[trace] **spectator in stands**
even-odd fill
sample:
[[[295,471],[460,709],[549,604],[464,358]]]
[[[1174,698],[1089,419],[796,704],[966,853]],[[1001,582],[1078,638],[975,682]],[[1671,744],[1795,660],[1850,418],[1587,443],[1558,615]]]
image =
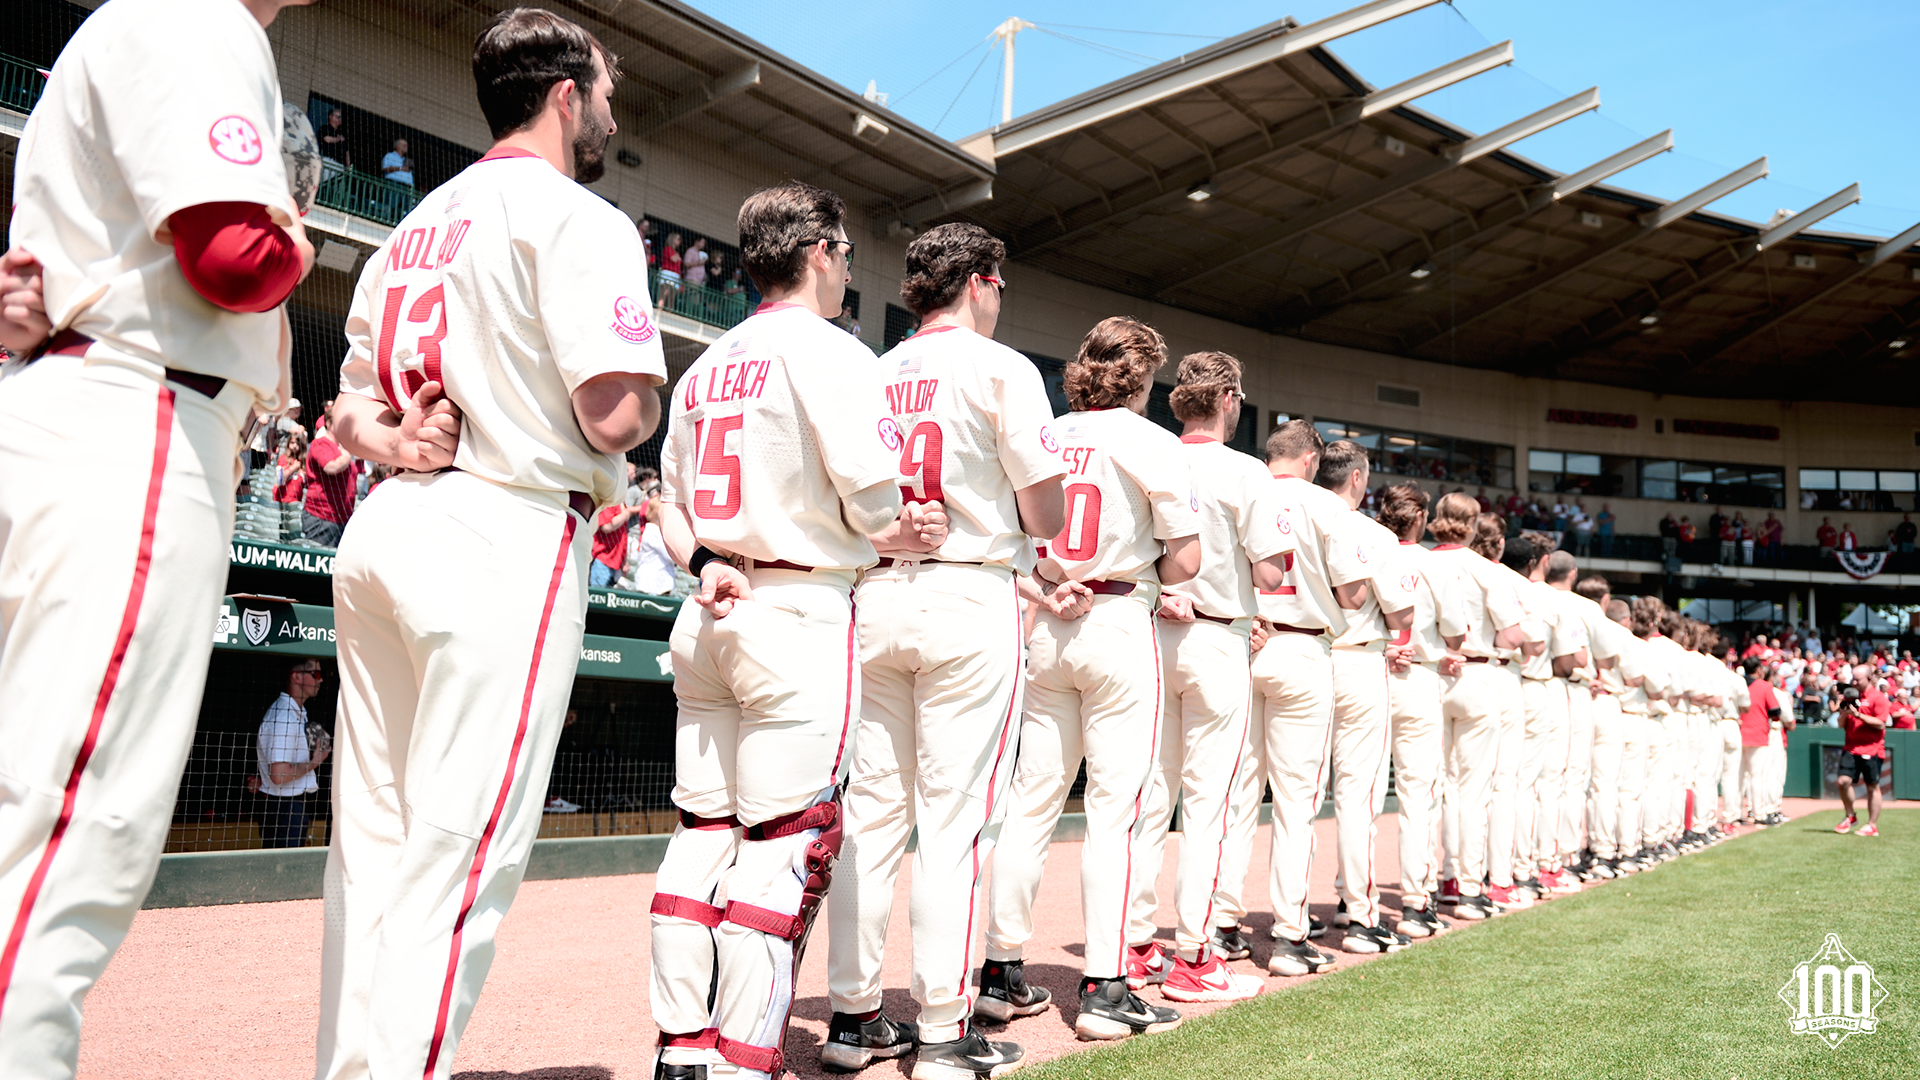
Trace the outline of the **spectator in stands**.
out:
[[[249,455],[248,467],[249,471],[261,468],[274,461],[274,452],[287,436],[297,430],[304,431],[299,422],[301,404],[297,398],[291,398],[284,413],[256,418],[248,441]]]
[[[1843,522],[1838,539],[1837,550],[1841,551],[1850,552],[1857,550],[1858,546],[1857,538],[1851,528],[1850,523]]]
[[[1664,558],[1671,559],[1676,556],[1680,535],[1679,524],[1670,510],[1658,525],[1658,532],[1662,539],[1663,552]]]
[[[1800,507],[1803,511],[1814,509],[1818,502],[1818,497],[1816,493],[1811,490],[1807,490],[1803,489],[1800,499]]]
[[[1735,522],[1737,529],[1737,539],[1740,546],[1741,565],[1752,566],[1754,562],[1754,554],[1756,542],[1756,535],[1751,524],[1744,519],[1744,514],[1736,514]]]
[[[1709,522],[1709,535],[1718,541],[1718,562],[1723,565],[1730,565],[1734,563],[1737,549],[1739,528],[1736,519],[1727,517],[1717,507]]]
[[[1895,526],[1892,532],[1893,550],[1905,554],[1915,553],[1916,539],[1920,537],[1920,528],[1911,519],[1911,513],[1903,513],[1902,521]]]
[[[1682,544],[1690,547],[1698,541],[1698,534],[1688,515],[1683,515],[1678,526],[1678,540]]]
[[[1582,558],[1591,557],[1594,521],[1588,514],[1582,502],[1576,501],[1569,514],[1569,523],[1573,531],[1574,551],[1577,556]]]
[[[656,267],[657,261],[656,244],[654,239],[655,225],[651,219],[643,217],[638,223],[647,265],[650,270]]]
[[[1603,503],[1595,520],[1595,530],[1598,540],[1600,557],[1611,557],[1616,523],[1616,517],[1610,509],[1610,504]]]
[[[262,848],[278,849],[305,846],[311,813],[309,797],[319,789],[314,772],[327,760],[332,746],[324,737],[312,748],[308,743],[306,703],[318,693],[324,672],[318,659],[303,658],[292,663],[283,691],[268,709],[257,734],[257,758],[260,787],[266,806],[261,822]]]
[[[1762,562],[1767,565],[1780,565],[1782,560],[1784,525],[1771,510],[1759,530],[1759,541],[1762,552]]]
[[[658,267],[659,298],[656,306],[662,310],[671,310],[673,299],[678,296],[683,284],[682,271],[682,237],[678,232],[668,234],[659,254]]]
[[[303,478],[308,441],[303,431],[295,431],[283,442],[277,462],[274,498],[277,503],[297,503],[302,502]]]
[[[392,143],[392,148],[382,159],[382,174],[386,180],[409,189],[414,188],[414,163],[408,155],[409,145],[405,138],[398,138]],[[384,194],[384,202],[387,212],[396,220],[412,208],[412,199],[403,194],[389,191]]]
[[[1494,505],[1487,495],[1485,487],[1479,487],[1474,497],[1480,509],[1480,513],[1489,513],[1493,511]]]
[[[640,510],[620,503],[604,507],[597,516],[597,528],[592,540],[592,562],[590,566],[590,588],[606,589],[614,585],[626,561],[628,546],[628,523]]]
[[[1830,556],[1838,545],[1838,532],[1832,526],[1829,518],[1823,517],[1820,525],[1816,531],[1816,542],[1819,548],[1819,554],[1823,558]]]
[[[707,242],[706,237],[696,237],[690,242],[682,256],[682,276],[686,286],[703,287],[707,284],[709,256],[705,249]]]
[[[722,291],[725,296],[730,297],[743,295],[747,289],[744,269],[736,266],[726,278]]]
[[[661,528],[657,523],[660,509],[660,488],[656,478],[649,486],[643,526],[630,579],[633,588],[637,591],[657,595],[667,595],[673,592],[676,578],[674,564],[666,546]]]
[[[348,145],[348,134],[344,126],[342,109],[334,108],[329,111],[326,121],[316,134],[322,159],[322,184],[339,178],[352,165],[351,154]]]
[[[328,431],[315,436],[308,450],[303,485],[302,535],[307,539],[323,546],[337,548],[354,506],[360,467],[358,462],[343,450]]]

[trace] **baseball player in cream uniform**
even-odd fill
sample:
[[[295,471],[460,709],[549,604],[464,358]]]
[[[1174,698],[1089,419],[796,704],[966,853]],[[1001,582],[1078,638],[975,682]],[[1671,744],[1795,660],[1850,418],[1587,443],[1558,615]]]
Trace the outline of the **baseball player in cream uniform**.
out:
[[[1245,916],[1241,893],[1251,855],[1262,786],[1272,785],[1273,807],[1269,886],[1276,943],[1267,965],[1271,974],[1297,976],[1319,972],[1334,961],[1309,943],[1308,887],[1315,844],[1313,827],[1327,783],[1328,749],[1333,718],[1332,644],[1364,601],[1366,569],[1354,559],[1352,506],[1342,497],[1314,483],[1326,445],[1317,431],[1303,419],[1277,425],[1267,441],[1267,465],[1279,482],[1280,531],[1293,539],[1295,549],[1280,586],[1258,591],[1259,615],[1269,634],[1266,646],[1253,656],[1250,748],[1254,758],[1235,794],[1229,853],[1218,889],[1216,925]]]
[[[1000,830],[1014,769],[1022,694],[1023,635],[1015,581],[1036,564],[1030,535],[1053,536],[1061,527],[1063,461],[1050,429],[1052,412],[1038,371],[1026,357],[991,340],[1000,310],[1002,242],[973,224],[947,224],[926,231],[908,246],[902,296],[921,321],[919,331],[881,358],[906,501],[943,506],[950,530],[943,545],[923,555],[884,548],[856,591],[862,698],[847,791],[841,885],[830,894],[829,991],[834,1013],[821,1060],[838,1069],[856,1069],[919,1045],[913,1075],[921,1080],[964,1080],[1018,1063],[1018,1047],[988,1042],[967,1028],[974,1003],[968,987],[976,896]],[[921,1009],[911,1031],[881,1016],[882,966],[896,880],[910,830],[919,827],[912,882],[913,994]],[[1003,967],[980,1007],[999,1020],[1044,1010],[1047,992],[1007,978]]]
[[[1415,484],[1389,486],[1379,497],[1379,521],[1400,539],[1399,551],[1414,601],[1412,623],[1389,648],[1389,708],[1395,788],[1399,805],[1398,848],[1403,910],[1392,929],[1409,938],[1430,937],[1448,928],[1438,915],[1438,856],[1441,840],[1441,786],[1445,743],[1442,699],[1448,682],[1460,675],[1464,656],[1458,651],[1468,629],[1468,606],[1462,595],[1469,586],[1455,560],[1435,556],[1419,543],[1427,529],[1429,496]]]
[[[1488,897],[1498,909],[1509,910],[1530,906],[1534,897],[1530,890],[1519,887],[1531,871],[1533,786],[1530,777],[1523,777],[1526,759],[1527,709],[1525,669],[1531,662],[1537,672],[1551,640],[1551,623],[1543,617],[1527,573],[1539,558],[1530,540],[1519,536],[1490,548],[1526,615],[1521,623],[1523,642],[1502,654],[1510,662],[1500,668],[1496,682],[1502,701],[1501,737],[1494,775],[1488,829]],[[1476,549],[1488,554],[1489,514],[1481,518],[1475,540]],[[1494,518],[1490,528],[1497,535],[1504,527]]]
[[[1174,899],[1177,917],[1174,966],[1161,993],[1174,1001],[1223,1001],[1255,996],[1263,985],[1258,977],[1229,972],[1222,961],[1247,957],[1251,945],[1233,929],[1214,930],[1215,896],[1228,850],[1233,798],[1245,786],[1239,772],[1251,768],[1249,639],[1257,608],[1255,589],[1280,586],[1295,539],[1279,531],[1278,483],[1258,459],[1224,445],[1240,418],[1242,367],[1237,359],[1224,353],[1202,352],[1183,357],[1170,401],[1184,427],[1180,450],[1193,476],[1199,502],[1200,574],[1163,592],[1158,626],[1166,697],[1160,768],[1147,814],[1149,856],[1138,877],[1130,942],[1152,940],[1156,880],[1173,799],[1181,806],[1182,830]]]
[[[1089,775],[1084,797],[1087,833],[1081,856],[1082,909],[1086,946],[1075,1031],[1082,1039],[1114,1039],[1171,1029],[1181,1020],[1176,1010],[1147,1005],[1128,990],[1128,928],[1136,878],[1143,868],[1147,801],[1157,768],[1164,699],[1163,670],[1152,616],[1163,586],[1188,582],[1200,567],[1198,502],[1176,437],[1143,417],[1153,373],[1167,358],[1159,333],[1130,318],[1114,317],[1093,327],[1064,375],[1071,411],[1051,424],[1066,470],[1064,528],[1045,545],[1035,576],[1044,596],[1029,642],[1026,693],[1018,763],[992,881],[986,943],[988,965],[1020,960],[1032,932],[1032,911],[1054,827],[1082,759]]]
[[[1588,779],[1580,799],[1572,837],[1561,837],[1571,853],[1588,852],[1581,873],[1586,880],[1603,880],[1615,876],[1613,863],[1619,854],[1618,842],[1620,769],[1625,734],[1620,701],[1626,688],[1621,668],[1630,647],[1631,634],[1609,617],[1610,585],[1603,576],[1589,572],[1574,583],[1573,594],[1585,603],[1577,607],[1588,626],[1590,664],[1584,672],[1591,731]],[[1631,677],[1641,677],[1635,665]]]
[[[1618,802],[1613,817],[1611,842],[1616,853],[1608,860],[1616,875],[1634,873],[1644,868],[1638,858],[1642,849],[1642,814],[1646,799],[1651,749],[1658,721],[1650,714],[1664,693],[1664,678],[1655,663],[1655,652],[1641,635],[1630,604],[1615,598],[1607,603],[1608,619],[1630,635],[1624,640],[1619,663],[1613,670],[1619,687],[1618,694],[1621,716],[1620,761],[1618,773]]]
[[[238,449],[251,410],[277,412],[287,393],[285,317],[276,309],[312,264],[279,152],[282,98],[265,28],[284,4],[205,0],[122,0],[89,16],[59,55],[16,149],[8,274],[34,294],[4,326],[12,357],[0,370],[0,821],[0,1076],[71,1077],[76,1069],[82,1001],[119,946],[155,875],[198,714],[211,648],[209,629],[226,578]],[[217,229],[248,241],[251,261],[223,261],[206,250]],[[123,475],[136,464],[135,490],[104,499],[83,497],[108,476]]]
[[[1516,883],[1541,896],[1551,878],[1552,851],[1558,829],[1559,786],[1564,768],[1568,730],[1567,687],[1564,676],[1580,665],[1580,652],[1585,649],[1584,629],[1564,610],[1559,593],[1544,581],[1549,552],[1537,546],[1525,572],[1529,583],[1522,596],[1534,619],[1547,629],[1547,649],[1524,659],[1521,666],[1524,709],[1524,733],[1515,785],[1516,812],[1513,872]],[[1539,880],[1540,871],[1549,871],[1548,880]]]
[[[1557,736],[1549,749],[1538,788],[1543,794],[1537,856],[1541,883],[1549,892],[1571,892],[1580,889],[1579,876],[1565,872],[1580,850],[1592,752],[1591,681],[1598,671],[1592,643],[1593,622],[1600,617],[1596,608],[1572,591],[1577,566],[1570,552],[1555,550],[1540,564],[1541,582],[1548,589],[1547,600],[1559,608],[1562,623],[1580,646],[1571,664],[1554,667],[1566,703],[1564,743]]]
[[[1687,649],[1671,635],[1682,632],[1685,621],[1653,596],[1637,598],[1634,613],[1636,634],[1640,634],[1643,601],[1647,606],[1648,621],[1652,630],[1646,639],[1663,675],[1667,692],[1653,711],[1659,722],[1650,739],[1647,793],[1642,802],[1643,838],[1646,847],[1664,859],[1674,854],[1671,842],[1679,833],[1688,780],[1683,770],[1689,750],[1687,725],[1693,691],[1693,675]]]
[[[624,453],[655,429],[666,366],[648,310],[644,257],[632,222],[581,184],[597,178],[611,132],[612,58],[583,28],[544,11],[515,8],[494,18],[475,42],[473,68],[478,97],[497,141],[480,160],[425,197],[367,262],[355,291],[331,432],[349,454],[407,469],[406,415],[441,390],[464,414],[451,470],[396,474],[357,510],[334,564],[335,617],[340,675],[333,839],[327,860],[318,1077],[451,1076],[458,1041],[491,966],[494,935],[515,894],[540,825],[550,767],[567,709],[583,633],[592,516],[624,493]],[[529,66],[560,72],[537,103],[518,93],[514,77]],[[431,572],[423,572],[421,538],[431,536]]]
[[[1739,717],[1750,707],[1749,685],[1739,669],[1721,662],[1722,681],[1726,687],[1721,708],[1715,727],[1720,753],[1717,779],[1720,801],[1715,826],[1725,835],[1741,817],[1741,790],[1742,742]]]
[[[1459,583],[1455,594],[1456,616],[1464,628],[1458,647],[1463,661],[1457,674],[1443,677],[1441,723],[1445,800],[1441,811],[1444,863],[1440,873],[1439,901],[1452,907],[1457,918],[1478,921],[1499,913],[1482,889],[1489,871],[1488,842],[1492,792],[1511,680],[1507,652],[1523,642],[1525,613],[1510,573],[1482,552],[1500,553],[1501,538],[1496,531],[1480,539],[1478,503],[1463,493],[1451,493],[1437,501],[1430,529],[1440,543],[1426,555],[1431,574],[1451,573]]]
[[[837,792],[850,764],[863,689],[852,595],[860,570],[877,562],[876,546],[929,548],[926,535],[900,507],[898,423],[887,412],[878,362],[861,343],[825,320],[841,310],[851,259],[843,202],[830,192],[796,182],[750,195],[738,214],[744,261],[767,301],[702,354],[675,386],[661,469],[667,543],[676,560],[702,579],[702,592],[679,613],[670,640],[678,704],[674,800],[682,819],[662,863],[653,903],[653,1012],[661,1033],[656,1077],[778,1077],[803,938],[827,890],[842,833]]]
[[[1333,705],[1330,751],[1339,863],[1335,884],[1347,921],[1342,948],[1359,953],[1397,951],[1409,940],[1379,924],[1375,856],[1376,823],[1386,788],[1391,735],[1386,648],[1391,637],[1412,627],[1415,580],[1401,558],[1399,537],[1356,509],[1367,493],[1371,469],[1364,448],[1343,439],[1326,446],[1315,482],[1339,496],[1351,507],[1347,531],[1335,545],[1334,564],[1347,563],[1358,576],[1360,606],[1348,612],[1346,629],[1334,637],[1331,648]]]

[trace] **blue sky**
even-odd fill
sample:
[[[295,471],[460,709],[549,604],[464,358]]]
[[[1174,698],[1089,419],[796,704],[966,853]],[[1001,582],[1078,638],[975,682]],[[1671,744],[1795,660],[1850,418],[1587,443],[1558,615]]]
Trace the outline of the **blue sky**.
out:
[[[1890,46],[1920,40],[1920,4],[1909,0],[1835,0],[1822,4],[1776,0],[1619,0],[1603,5],[1557,0],[1455,0],[1335,41],[1330,47],[1376,86],[1384,86],[1511,37],[1517,63],[1421,99],[1417,104],[1471,131],[1482,132],[1596,84],[1603,108],[1517,144],[1513,150],[1562,171],[1572,171],[1671,126],[1677,149],[1616,176],[1611,182],[1666,199],[1683,195],[1764,154],[1771,158],[1771,176],[1715,204],[1718,211],[1764,221],[1776,208],[1802,209],[1854,181],[1862,184],[1864,203],[1829,219],[1822,227],[1888,236],[1920,221],[1920,152],[1901,119],[1916,94]],[[758,0],[688,0],[694,6],[858,91],[874,79],[899,113],[951,139],[984,129],[999,118],[1000,58],[982,42],[1003,19],[1015,14],[1041,26],[1017,38],[1015,116],[1290,13],[1304,24],[1354,6],[1360,0],[1291,0],[1275,5],[1228,0],[1200,4],[1114,0],[1013,0],[997,5],[847,0],[826,9]]]

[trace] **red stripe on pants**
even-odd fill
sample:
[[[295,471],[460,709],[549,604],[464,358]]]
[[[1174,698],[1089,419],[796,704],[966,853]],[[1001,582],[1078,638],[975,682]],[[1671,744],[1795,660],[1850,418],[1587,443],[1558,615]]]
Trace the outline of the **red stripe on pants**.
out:
[[[529,717],[546,635],[578,521],[572,512],[564,512],[565,527],[548,586],[533,649],[517,725],[503,777],[492,812],[479,840],[470,868],[459,914],[453,929],[447,968],[423,1075],[428,1080],[432,1078],[446,1033],[451,999],[459,964],[464,925],[475,902],[485,859],[513,785],[517,762],[528,726]]]
[[[1021,696],[1019,678],[1017,673],[1014,687],[1009,694],[1009,703],[990,776],[981,829],[974,836],[970,850],[973,871],[970,886],[967,928],[961,960],[963,973],[971,969],[971,943],[978,889],[981,872],[980,857],[980,837],[991,822],[994,810],[998,773],[1016,720],[1014,706]],[[1016,673],[1020,671],[1018,661],[1024,650],[1020,647],[1018,631],[1021,619],[1016,592],[1014,610],[1016,653]],[[968,991],[968,980],[962,975],[962,995],[972,1004],[973,997]]]
[[[158,388],[154,447],[134,569],[117,635],[95,701],[88,726],[66,782],[61,810],[39,861],[27,885],[4,948],[0,955],[0,1014],[4,1011],[5,999],[32,910],[74,814],[80,781],[95,749],[105,713],[116,690],[118,678],[137,625],[153,553],[155,527],[169,451],[174,409],[174,392],[163,385]]]

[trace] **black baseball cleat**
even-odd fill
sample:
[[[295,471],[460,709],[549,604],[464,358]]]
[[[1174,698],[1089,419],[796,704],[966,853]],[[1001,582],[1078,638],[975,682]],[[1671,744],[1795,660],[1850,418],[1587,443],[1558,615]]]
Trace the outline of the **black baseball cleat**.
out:
[[[653,1075],[654,1080],[707,1080],[708,1068],[705,1064],[695,1065],[680,1065],[657,1062]]]
[[[1403,908],[1401,917],[1394,929],[1398,934],[1415,939],[1426,938],[1436,936],[1450,927],[1438,917],[1436,901],[1429,899],[1424,906]]]
[[[1333,965],[1334,959],[1310,944],[1306,939],[1296,941],[1279,941],[1267,964],[1270,975],[1297,977],[1316,973]]]
[[[1351,920],[1346,901],[1341,900],[1331,921],[1333,926],[1344,927],[1350,925]]]
[[[1170,1008],[1149,1006],[1128,989],[1124,978],[1083,978],[1080,984],[1080,1010],[1074,1024],[1076,1033],[1083,1040],[1117,1040],[1140,1034],[1151,1034],[1171,1030],[1181,1023],[1181,1014]]]
[[[865,1022],[853,1014],[834,1012],[831,1017],[828,1037],[820,1052],[823,1066],[832,1071],[849,1072],[862,1069],[875,1060],[902,1057],[914,1048],[917,1032],[914,1023],[896,1023],[882,1013]]]
[[[1485,895],[1477,894],[1471,896],[1463,895],[1457,900],[1453,914],[1455,918],[1467,921],[1483,921],[1494,917],[1501,912]]]
[[[1210,937],[1210,944],[1214,954],[1226,960],[1246,959],[1251,954],[1251,943],[1239,928],[1235,927],[1215,927]]]
[[[1327,923],[1315,917],[1310,916],[1309,923],[1308,938],[1313,939],[1321,938],[1326,934],[1328,927]]]
[[[911,1072],[911,1080],[989,1080],[1017,1067],[1024,1057],[1024,1050],[1013,1042],[990,1042],[976,1031],[954,1042],[919,1044],[915,1064]]]
[[[989,959],[982,965],[980,980],[980,993],[974,1005],[974,1016],[1004,1023],[1015,1017],[1034,1015],[1044,1011],[1051,1002],[1050,992],[1044,988],[1029,985],[1024,980],[1023,961],[996,961]]]
[[[1356,923],[1349,924],[1341,946],[1346,952],[1364,954],[1396,952],[1408,946],[1409,939],[1379,926],[1369,926]]]

